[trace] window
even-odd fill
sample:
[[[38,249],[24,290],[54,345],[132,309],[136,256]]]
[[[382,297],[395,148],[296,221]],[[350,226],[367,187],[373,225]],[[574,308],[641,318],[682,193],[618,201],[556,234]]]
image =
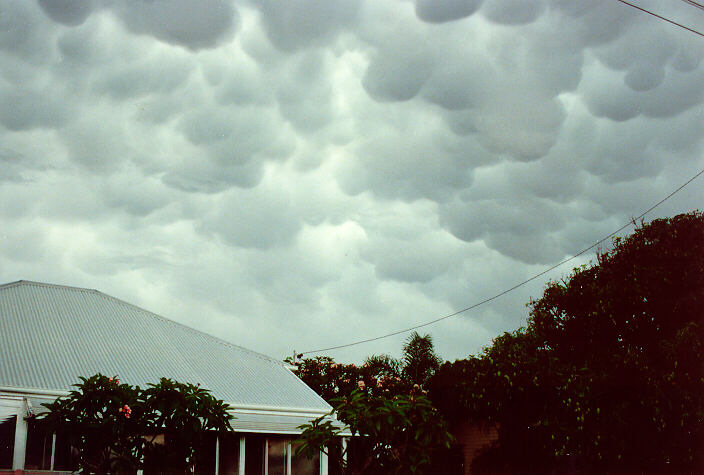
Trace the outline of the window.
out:
[[[51,470],[51,465],[52,447],[53,435],[38,424],[37,421],[29,420],[27,430],[28,429],[25,458],[25,470]]]
[[[195,455],[195,474],[212,475],[215,470],[216,444],[217,434],[211,431],[205,434],[201,444],[196,448]]]
[[[292,445],[291,475],[320,475],[320,458],[319,454],[311,459],[309,459],[303,454],[296,456],[296,450],[299,445]]]
[[[218,475],[237,475],[239,466],[240,435],[231,433],[227,433],[220,437],[219,444],[219,462]]]
[[[0,469],[12,469],[14,443],[16,420],[16,416],[11,416],[11,417],[0,422]]]
[[[264,451],[265,441],[264,437],[256,435],[247,435],[245,442],[245,475],[262,475],[264,472],[264,459],[265,455]]]
[[[268,438],[268,475],[287,475],[286,471],[287,467],[287,448],[290,440],[286,438]]]
[[[57,433],[55,448],[54,449],[54,470],[59,471],[74,471],[78,470],[77,455],[76,450],[70,444],[66,436]]]

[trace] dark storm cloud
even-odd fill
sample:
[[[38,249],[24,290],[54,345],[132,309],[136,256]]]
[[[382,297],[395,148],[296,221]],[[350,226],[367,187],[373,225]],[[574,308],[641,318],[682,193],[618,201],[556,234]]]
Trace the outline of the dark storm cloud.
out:
[[[59,91],[33,87],[20,87],[16,86],[4,87],[0,86],[0,124],[13,131],[43,127],[52,128],[61,126],[68,120],[72,108],[57,94]]]
[[[481,11],[484,16],[493,22],[500,24],[515,25],[530,23],[536,20],[541,13],[545,10],[545,3],[541,0],[524,1],[522,0],[491,0],[484,3]]]
[[[252,3],[261,10],[263,25],[269,38],[276,47],[284,51],[291,51],[308,46],[331,42],[341,29],[351,26],[356,21],[360,6],[360,0],[340,0],[332,2],[327,0],[260,0]]]
[[[482,0],[415,0],[415,9],[419,18],[425,21],[433,23],[439,23],[462,19],[473,14],[482,5]]]
[[[480,1],[312,0],[247,2],[141,1],[28,2],[0,0],[0,277],[6,282],[22,278],[92,287],[273,356],[365,338],[427,321],[494,295],[595,242],[662,198],[703,166],[704,47],[698,37],[611,0]],[[538,281],[473,312],[428,328],[446,358],[462,357],[488,343],[499,332],[513,330],[526,319],[525,302],[541,293],[544,281]],[[340,357],[357,361],[370,352],[397,352],[404,337],[352,348]],[[670,215],[701,205],[697,192],[685,190],[657,210]],[[690,5],[644,3],[682,22],[692,17]],[[557,279],[568,270],[559,268],[549,276]],[[588,262],[591,254],[570,263]]]
[[[52,20],[68,26],[74,26],[82,24],[91,13],[95,5],[95,0],[37,0],[42,9]]]
[[[238,27],[239,15],[232,2],[225,0],[210,0],[206,2],[195,0],[157,0],[141,1],[119,0],[37,0],[46,16],[59,23],[71,27],[83,24],[96,8],[107,8],[114,12],[124,23],[128,29],[136,33],[150,35],[162,41],[195,50],[214,47],[223,41]]]
[[[226,0],[211,0],[204,2],[197,0],[153,0],[137,2],[127,1],[113,3],[112,7],[130,30],[138,33],[151,35],[163,41],[196,50],[215,47],[228,37],[238,26],[239,16],[232,3]]]

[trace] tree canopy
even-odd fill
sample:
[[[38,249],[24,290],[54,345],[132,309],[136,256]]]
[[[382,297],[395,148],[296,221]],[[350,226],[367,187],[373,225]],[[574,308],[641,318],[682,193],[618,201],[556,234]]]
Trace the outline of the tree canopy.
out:
[[[337,363],[330,357],[308,358],[298,362],[297,374],[334,407],[333,413],[356,436],[351,444],[349,473],[371,474],[380,473],[428,473],[434,455],[448,448],[452,439],[444,419],[426,396],[425,384],[439,366],[440,358],[436,355],[431,337],[414,332],[404,343],[401,360],[385,354],[369,356],[361,366]],[[319,450],[327,451],[342,430],[322,418],[303,427],[299,451],[312,456]],[[331,463],[341,463],[343,454],[339,453]]]
[[[430,384],[432,398],[443,412],[478,423],[498,425],[500,439],[477,461],[476,468],[492,471],[550,470],[561,464],[572,463],[601,472],[629,470],[655,473],[699,469],[704,463],[704,367],[701,362],[704,324],[704,218],[697,212],[640,224],[631,236],[614,239],[612,249],[598,254],[596,263],[576,269],[568,278],[549,283],[540,299],[531,301],[527,327],[502,335],[479,356],[443,365]]]
[[[197,464],[197,451],[202,445],[207,431],[225,432],[232,430],[229,422],[232,418],[225,403],[217,399],[208,391],[196,385],[181,383],[165,378],[145,389],[121,383],[118,378],[97,374],[88,378],[81,378],[67,397],[62,397],[47,406],[50,411],[39,416],[39,422],[53,432],[64,434],[78,453],[78,466],[87,472],[98,473],[132,472],[138,469],[148,468],[157,473],[186,473]]]

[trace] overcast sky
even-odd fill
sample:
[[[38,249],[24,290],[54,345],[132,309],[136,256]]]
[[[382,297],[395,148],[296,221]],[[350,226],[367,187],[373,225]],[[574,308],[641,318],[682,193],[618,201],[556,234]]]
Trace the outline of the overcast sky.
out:
[[[613,0],[250,0],[0,0],[0,284],[23,279],[96,289],[234,343],[277,357],[377,336],[440,317],[491,296],[576,253],[650,207],[704,167],[704,38]],[[487,305],[420,330],[432,334],[441,357],[452,360],[476,353],[497,335],[526,323],[528,299],[540,296],[548,278],[558,278],[595,256],[591,253]],[[642,1],[637,4],[704,32],[704,12],[680,0]],[[649,214],[650,219],[704,208],[704,176]],[[405,334],[327,354],[341,361],[359,361],[373,353],[399,354]]]

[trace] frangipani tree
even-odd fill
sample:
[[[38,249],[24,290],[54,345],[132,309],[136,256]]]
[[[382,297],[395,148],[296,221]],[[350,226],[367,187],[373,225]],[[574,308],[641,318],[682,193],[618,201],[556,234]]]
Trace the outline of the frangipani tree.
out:
[[[80,377],[81,381],[69,395],[47,405],[48,412],[39,416],[39,420],[48,430],[65,435],[77,452],[79,468],[88,472],[100,474],[139,470],[156,461],[155,468],[164,473],[184,473],[190,471],[196,463],[195,452],[201,444],[207,431],[227,432],[232,430],[229,422],[232,418],[225,403],[217,399],[208,391],[196,385],[176,382],[165,378],[145,389],[120,382],[116,376],[110,377],[100,374],[88,378]]]

